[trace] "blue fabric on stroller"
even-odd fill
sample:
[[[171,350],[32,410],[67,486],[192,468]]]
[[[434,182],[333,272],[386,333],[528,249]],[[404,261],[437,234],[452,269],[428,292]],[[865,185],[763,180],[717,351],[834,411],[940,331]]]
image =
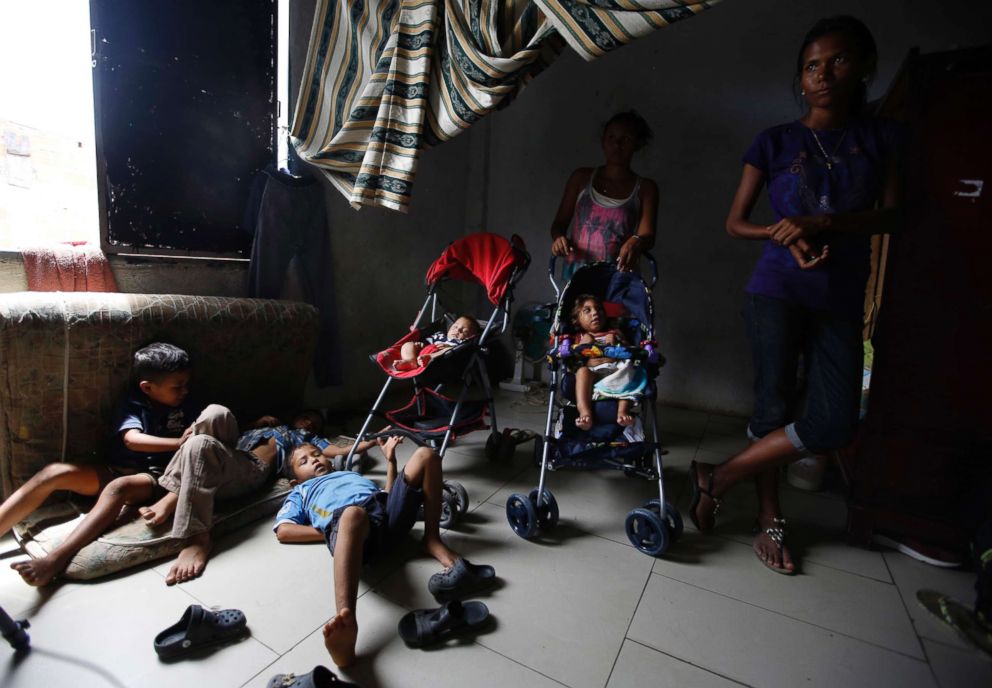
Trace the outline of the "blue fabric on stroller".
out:
[[[564,288],[560,290],[554,280],[554,262],[552,258],[549,272],[559,296],[551,331],[551,346],[548,356],[551,378],[545,434],[535,441],[535,460],[539,460],[541,469],[538,487],[526,495],[515,493],[507,499],[506,514],[512,529],[521,537],[529,538],[556,525],[559,511],[555,498],[545,485],[547,471],[563,468],[576,469],[612,468],[657,481],[660,496],[631,511],[625,521],[625,531],[632,544],[641,551],[652,556],[661,555],[682,534],[682,519],[676,508],[665,501],[661,457],[663,452],[658,441],[655,412],[656,378],[663,360],[655,348],[651,288],[638,274],[618,271],[613,263],[604,262],[589,264],[578,269]],[[639,398],[640,424],[626,428],[617,423],[618,401],[614,399],[592,401],[593,424],[587,431],[576,427],[575,376],[573,371],[586,360],[572,350],[577,341],[571,321],[571,309],[577,297],[585,293],[602,300],[610,317],[611,305],[624,316],[618,324],[626,344],[624,355],[644,370],[648,382]],[[654,259],[648,256],[655,278],[657,273]]]

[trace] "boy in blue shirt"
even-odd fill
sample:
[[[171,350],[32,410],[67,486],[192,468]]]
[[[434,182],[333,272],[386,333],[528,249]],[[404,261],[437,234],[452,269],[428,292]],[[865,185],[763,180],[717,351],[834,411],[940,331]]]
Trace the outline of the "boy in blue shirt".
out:
[[[329,458],[313,445],[304,444],[293,451],[284,471],[294,487],[277,515],[274,530],[281,543],[299,543],[325,541],[333,556],[334,590],[336,614],[323,628],[325,646],[337,666],[344,667],[354,662],[358,629],[356,611],[358,581],[362,565],[389,551],[415,524],[421,503],[424,508],[423,549],[444,567],[445,571],[432,576],[428,587],[438,598],[464,597],[492,583],[496,573],[491,566],[473,565],[445,545],[440,536],[439,524],[443,489],[441,458],[430,448],[418,447],[397,477],[395,448],[402,438],[394,436],[380,443],[387,462],[386,486],[382,491],[371,480],[350,471],[334,471]]]

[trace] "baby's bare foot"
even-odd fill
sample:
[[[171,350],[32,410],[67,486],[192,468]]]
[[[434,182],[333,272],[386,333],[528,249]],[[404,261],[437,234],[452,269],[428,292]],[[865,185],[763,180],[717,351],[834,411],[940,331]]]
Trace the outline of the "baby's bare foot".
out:
[[[357,641],[358,625],[353,613],[350,609],[345,608],[340,610],[338,614],[325,624],[323,631],[325,646],[336,665],[343,668],[353,664],[356,658],[355,650]]]
[[[617,417],[617,422],[620,426],[627,427],[633,424],[634,420],[633,416],[625,413],[620,413]]]
[[[578,428],[585,431],[589,430],[592,426],[592,419],[590,415],[581,415],[576,418],[575,424]]]

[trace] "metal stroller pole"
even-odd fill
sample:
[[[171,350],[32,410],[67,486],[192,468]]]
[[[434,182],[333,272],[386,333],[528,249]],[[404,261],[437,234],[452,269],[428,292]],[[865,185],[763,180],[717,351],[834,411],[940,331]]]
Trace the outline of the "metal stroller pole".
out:
[[[394,378],[388,377],[378,397],[366,419],[357,437],[346,458],[345,464],[346,470],[351,470],[354,455],[358,445],[362,440],[371,422],[375,412],[379,407],[387,390]]]
[[[0,631],[4,637],[15,651],[20,652],[30,649],[30,640],[29,635],[23,630],[29,627],[28,621],[24,620],[14,621],[0,606]]]

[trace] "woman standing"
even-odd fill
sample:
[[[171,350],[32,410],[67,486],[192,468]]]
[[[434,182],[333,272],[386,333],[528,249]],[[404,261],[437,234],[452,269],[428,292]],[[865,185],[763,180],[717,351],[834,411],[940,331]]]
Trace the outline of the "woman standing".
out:
[[[648,142],[652,134],[645,120],[634,111],[616,113],[604,126],[601,142],[606,164],[599,168],[577,168],[569,178],[551,229],[552,255],[569,259],[563,274],[566,280],[579,265],[596,261],[616,260],[620,270],[633,269],[641,252],[653,246],[659,189],[654,181],[638,176],[631,166],[632,156]]]
[[[870,269],[870,234],[894,231],[900,225],[896,205],[895,126],[864,114],[868,84],[876,71],[877,53],[873,36],[861,21],[847,15],[820,20],[807,34],[799,50],[795,80],[808,111],[797,121],[773,127],[759,134],[745,154],[741,179],[726,222],[727,233],[737,238],[766,242],[747,288],[746,317],[755,366],[755,404],[748,430],[752,445],[719,465],[692,462],[690,469],[692,496],[689,516],[700,531],[710,531],[721,496],[736,482],[754,476],[760,503],[753,546],[758,559],[778,573],[793,574],[797,568],[785,541],[785,523],[778,501],[778,468],[796,459],[842,447],[852,440],[857,424],[863,361],[862,329],[865,288]],[[764,185],[777,220],[769,226],[755,224],[749,217]],[[797,399],[797,369],[801,354],[805,371],[805,404]]]

